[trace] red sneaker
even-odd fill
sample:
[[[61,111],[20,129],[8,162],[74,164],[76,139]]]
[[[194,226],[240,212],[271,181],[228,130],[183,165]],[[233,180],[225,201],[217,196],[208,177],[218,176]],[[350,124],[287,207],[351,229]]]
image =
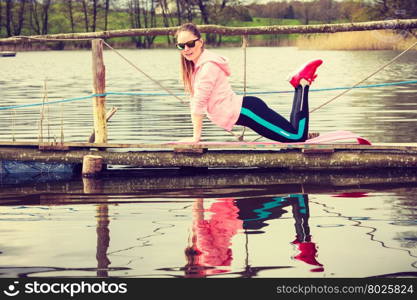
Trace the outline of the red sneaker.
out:
[[[317,68],[324,62],[320,59],[318,59],[307,63],[307,64],[303,65],[299,70],[295,72],[295,75],[291,76],[290,77],[289,81],[294,87],[295,89],[300,83],[301,79],[305,79],[306,80],[311,84],[317,76],[315,73]]]

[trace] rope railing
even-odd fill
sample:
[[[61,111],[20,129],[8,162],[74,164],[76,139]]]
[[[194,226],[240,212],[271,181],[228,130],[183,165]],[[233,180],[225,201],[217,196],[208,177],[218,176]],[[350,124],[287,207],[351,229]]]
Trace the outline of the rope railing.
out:
[[[398,19],[394,20],[372,21],[367,22],[328,24],[300,25],[278,25],[264,26],[242,27],[236,27],[216,25],[199,25],[198,28],[202,33],[208,33],[232,36],[274,34],[301,34],[324,33],[329,33],[353,31],[380,30],[408,30],[417,28],[417,19]],[[173,35],[177,31],[178,27],[167,27],[163,28],[136,28],[95,32],[77,33],[66,33],[30,36],[15,36],[0,39],[0,45],[6,45],[22,43],[34,43],[63,40],[70,41],[76,41],[94,39],[106,39],[119,37],[148,36]]]
[[[102,97],[114,95],[119,96],[161,96],[159,97],[168,96],[172,96],[172,93],[148,92],[107,92],[102,94],[93,94],[86,96],[63,99],[44,102],[17,105],[5,106],[0,106],[0,110],[7,110],[12,109],[32,107],[46,105],[78,101],[89,99],[95,97]],[[377,84],[364,85],[352,87],[340,87],[330,88],[310,89],[309,92],[324,92],[342,90],[357,89],[374,88],[403,85],[417,84],[417,80],[411,80],[407,81],[403,81]],[[242,92],[237,92],[237,94],[242,95],[256,95],[279,94],[291,94],[295,91],[291,90],[286,91],[270,91],[250,92],[246,91]],[[186,93],[175,93],[175,95],[180,96],[184,96]]]
[[[126,62],[136,70],[153,82],[170,95],[174,97],[180,101],[181,103],[185,103],[185,102],[182,98],[178,97],[175,93],[172,92],[164,86],[157,80],[154,79],[145,72],[143,71],[139,68],[133,63],[128,59],[124,57],[121,53],[112,47],[107,43],[104,41],[102,42],[110,49],[114,52]]]

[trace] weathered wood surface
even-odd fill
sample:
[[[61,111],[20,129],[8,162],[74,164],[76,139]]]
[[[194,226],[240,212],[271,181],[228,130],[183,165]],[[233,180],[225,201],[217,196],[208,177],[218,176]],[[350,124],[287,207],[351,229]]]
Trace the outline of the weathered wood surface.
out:
[[[417,168],[417,151],[406,150],[402,151],[396,150],[377,150],[343,149],[329,153],[305,154],[298,149],[290,151],[276,151],[260,150],[256,151],[230,150],[211,150],[204,153],[187,153],[157,150],[149,151],[121,152],[100,151],[99,155],[103,157],[103,163],[113,165],[130,165],[147,168],[176,168],[180,167],[215,168],[281,168],[297,170],[336,170],[359,169],[392,168]],[[36,149],[2,148],[0,152],[0,160],[37,161],[50,162],[81,163],[84,156],[97,154],[97,151],[82,150],[62,151],[40,151]]]
[[[417,28],[417,19],[399,19],[395,20],[375,21],[368,22],[331,24],[305,25],[294,25],[290,26],[286,25],[261,26],[251,27],[228,27],[217,25],[200,25],[198,27],[202,33],[212,33],[224,35],[249,35],[272,34],[289,34],[300,33],[304,34],[319,33],[328,33],[354,31],[377,30],[395,29],[402,30]],[[93,39],[104,39],[117,37],[173,35],[179,27],[166,27],[164,28],[151,28],[131,29],[81,33],[52,34],[48,35],[39,35],[27,37],[23,36],[17,36],[0,39],[0,45],[11,44],[16,44],[21,42],[30,43],[44,42],[48,40],[70,40]]]
[[[103,159],[101,156],[97,155],[87,155],[83,157],[82,173],[83,177],[94,177],[98,175],[102,170],[103,168]]]
[[[103,59],[103,40],[97,39],[92,41],[92,62],[93,84],[93,94],[105,94],[105,67]],[[100,143],[107,143],[107,132],[106,109],[106,96],[98,96],[93,98],[93,116],[94,122],[95,142]]]
[[[96,148],[107,149],[132,150],[155,149],[165,149],[169,150],[178,149],[225,149],[248,150],[279,150],[302,149],[342,149],[375,150],[388,150],[411,151],[417,151],[417,143],[375,143],[371,145],[364,145],[343,143],[325,144],[307,144],[259,143],[242,143],[238,142],[222,143],[200,143],[196,144],[190,143],[106,143],[74,142],[57,143],[51,142],[23,141],[12,142],[10,141],[0,141],[0,148],[5,147],[38,148],[47,148],[51,149],[55,148],[70,149],[85,149]]]

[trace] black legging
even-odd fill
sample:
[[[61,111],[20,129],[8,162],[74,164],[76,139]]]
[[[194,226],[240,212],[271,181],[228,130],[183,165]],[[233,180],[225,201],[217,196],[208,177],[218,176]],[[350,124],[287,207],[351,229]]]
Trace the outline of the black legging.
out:
[[[268,107],[264,101],[256,97],[248,96],[244,96],[241,112],[236,125],[242,125],[250,128],[259,134],[269,139],[281,142],[289,143],[294,142],[302,142],[306,140],[308,135],[309,115],[308,96],[309,86],[302,87],[300,84],[295,90],[293,104],[290,118],[290,122],[273,110]]]

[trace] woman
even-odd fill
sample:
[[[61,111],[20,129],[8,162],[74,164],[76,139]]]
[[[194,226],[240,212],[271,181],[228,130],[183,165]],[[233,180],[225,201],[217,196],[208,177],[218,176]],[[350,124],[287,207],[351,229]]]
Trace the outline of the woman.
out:
[[[205,114],[212,122],[230,132],[234,125],[242,125],[250,128],[259,134],[272,140],[289,143],[294,142],[302,142],[306,140],[308,135],[309,114],[308,103],[308,94],[309,86],[316,77],[315,71],[322,64],[322,60],[315,60],[307,64],[291,77],[290,82],[294,87],[295,91],[290,121],[271,109],[260,98],[249,96],[238,96],[232,90],[227,78],[230,72],[227,59],[211,52],[204,48],[204,42],[199,31],[195,25],[190,22],[181,26],[177,32],[177,47],[181,52],[181,62],[182,78],[185,90],[191,95],[190,105],[193,128],[193,137],[181,141],[197,143],[201,140],[203,118]]]

